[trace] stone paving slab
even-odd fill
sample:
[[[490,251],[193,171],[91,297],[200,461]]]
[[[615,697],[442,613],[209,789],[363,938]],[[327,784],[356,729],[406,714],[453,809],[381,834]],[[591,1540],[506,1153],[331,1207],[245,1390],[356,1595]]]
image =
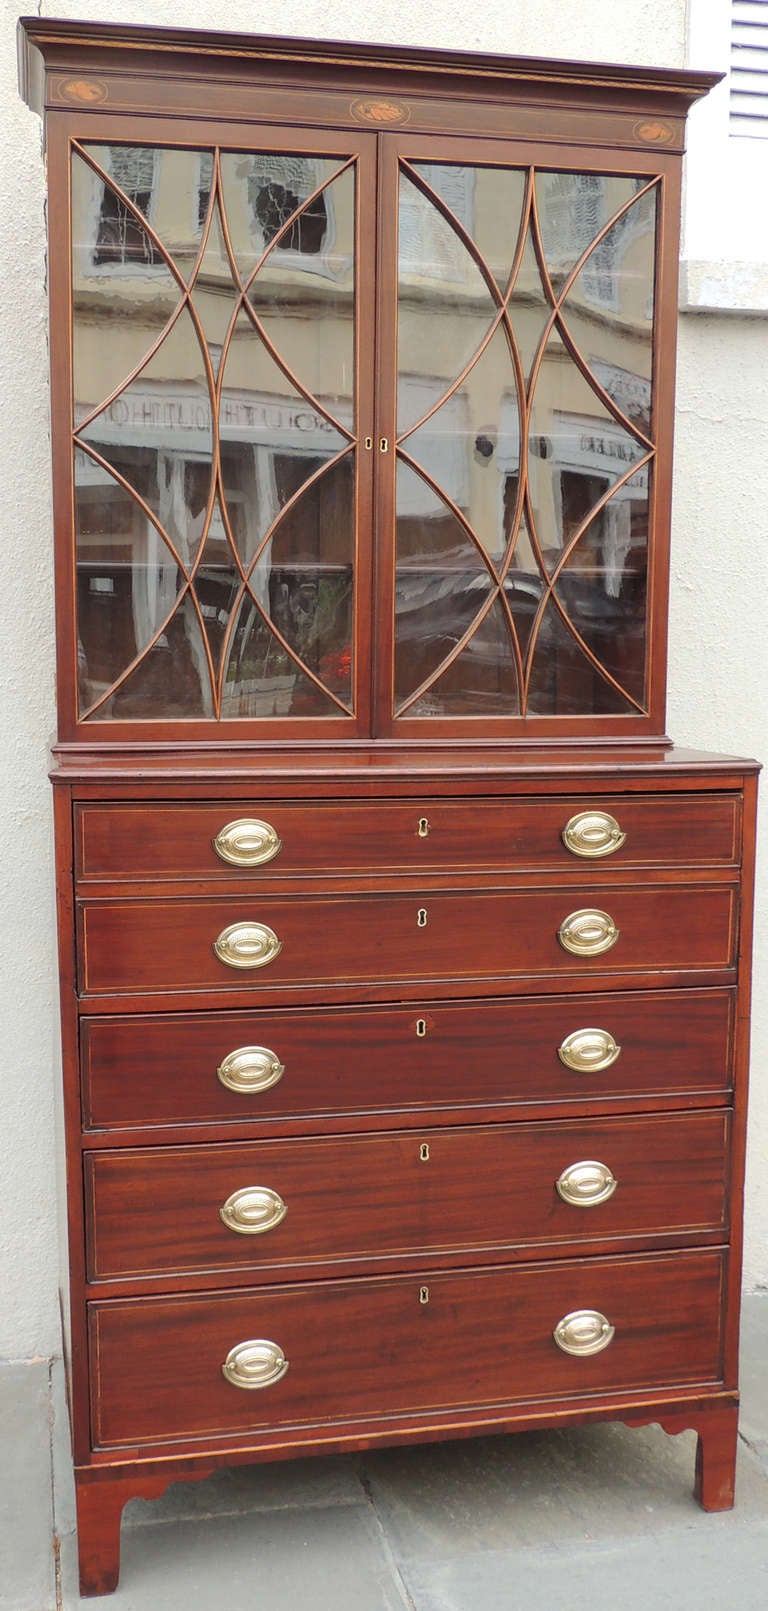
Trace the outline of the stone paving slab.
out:
[[[722,1528],[717,1517],[709,1517],[710,1527],[698,1532],[667,1530],[654,1541],[644,1537],[601,1539],[594,1538],[564,1545],[454,1555],[446,1560],[412,1562],[403,1572],[415,1611],[547,1611],[558,1606],[567,1611],[650,1611],[754,1611],[765,1611],[768,1604],[768,1519],[765,1514]]]
[[[53,1524],[49,1410],[49,1361],[34,1361],[0,1366],[0,1424],[3,1452],[0,1461],[0,1611],[56,1611],[53,1541]]]
[[[76,1554],[73,1534],[64,1541],[62,1556],[63,1611],[92,1611],[102,1603],[105,1611],[239,1611],[412,1611],[370,1503],[364,1500],[356,1506],[345,1504],[327,1508],[314,1506],[213,1517],[203,1526],[189,1520],[123,1529],[121,1583],[115,1593],[104,1601],[81,1600],[76,1591]]]

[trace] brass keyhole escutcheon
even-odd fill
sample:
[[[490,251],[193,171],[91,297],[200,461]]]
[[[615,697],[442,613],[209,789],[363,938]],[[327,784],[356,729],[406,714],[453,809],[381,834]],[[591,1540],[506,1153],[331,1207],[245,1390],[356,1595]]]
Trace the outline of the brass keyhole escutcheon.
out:
[[[429,1161],[430,1155],[429,1143],[422,1143],[420,1146],[419,1155],[420,1161]]]
[[[426,1037],[427,1031],[427,1023],[425,1019],[420,1018],[416,1020],[415,1030],[417,1037],[422,1038]]]
[[[427,817],[420,817],[418,821],[418,837],[425,838],[428,836],[430,829],[429,821]]]
[[[381,436],[379,444],[379,450],[382,454],[386,454],[389,449],[389,444],[387,436]]]
[[[427,1305],[430,1300],[430,1292],[428,1286],[421,1286],[419,1292],[419,1303],[422,1305]]]
[[[417,913],[417,926],[422,928],[427,926],[427,908],[420,908]]]
[[[366,436],[364,439],[364,446],[367,451],[371,451],[373,448],[373,438],[370,436]]]

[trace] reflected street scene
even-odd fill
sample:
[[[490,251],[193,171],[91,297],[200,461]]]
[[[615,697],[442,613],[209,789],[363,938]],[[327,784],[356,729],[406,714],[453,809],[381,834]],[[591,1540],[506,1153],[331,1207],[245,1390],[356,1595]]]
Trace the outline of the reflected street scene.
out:
[[[168,150],[122,145],[88,145],[72,154],[73,215],[75,486],[80,715],[89,720],[349,714],[352,710],[354,605],[355,399],[355,170],[341,159],[262,152]]]
[[[631,177],[421,163],[403,166],[400,179],[397,551],[395,709],[410,717],[629,714],[644,709],[649,477],[653,455],[651,405],[656,186]]]

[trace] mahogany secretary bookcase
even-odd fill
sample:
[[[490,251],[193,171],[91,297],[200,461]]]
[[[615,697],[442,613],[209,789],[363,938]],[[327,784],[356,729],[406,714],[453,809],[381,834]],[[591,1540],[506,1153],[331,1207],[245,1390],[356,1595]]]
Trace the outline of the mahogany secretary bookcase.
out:
[[[23,92],[47,116],[59,721],[54,759],[69,1240],[64,1302],[83,1592],[115,1587],[123,1503],[229,1463],[604,1419],[698,1431],[696,1493],[708,1510],[732,1504],[737,1416],[737,1356],[756,765],[675,749],[665,736],[665,652],[680,170],[685,111],[715,80],[708,75],[27,20],[21,28]]]

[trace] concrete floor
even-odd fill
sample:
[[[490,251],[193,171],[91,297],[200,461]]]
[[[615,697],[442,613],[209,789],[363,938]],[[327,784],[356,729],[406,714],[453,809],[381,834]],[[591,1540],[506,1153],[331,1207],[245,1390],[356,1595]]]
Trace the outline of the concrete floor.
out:
[[[121,1585],[106,1601],[80,1601],[76,1586],[76,1546],[60,1368],[41,1362],[0,1368],[0,1427],[6,1456],[0,1463],[0,1611],[72,1611],[101,1603],[117,1611],[526,1611],[768,1611],[768,1295],[745,1300],[743,1330],[743,1397],[737,1502],[733,1513],[706,1516],[691,1499],[695,1436],[668,1437],[656,1427],[634,1430],[614,1425],[496,1438],[224,1471],[202,1483],[174,1485],[158,1502],[132,1501],[123,1516]]]

